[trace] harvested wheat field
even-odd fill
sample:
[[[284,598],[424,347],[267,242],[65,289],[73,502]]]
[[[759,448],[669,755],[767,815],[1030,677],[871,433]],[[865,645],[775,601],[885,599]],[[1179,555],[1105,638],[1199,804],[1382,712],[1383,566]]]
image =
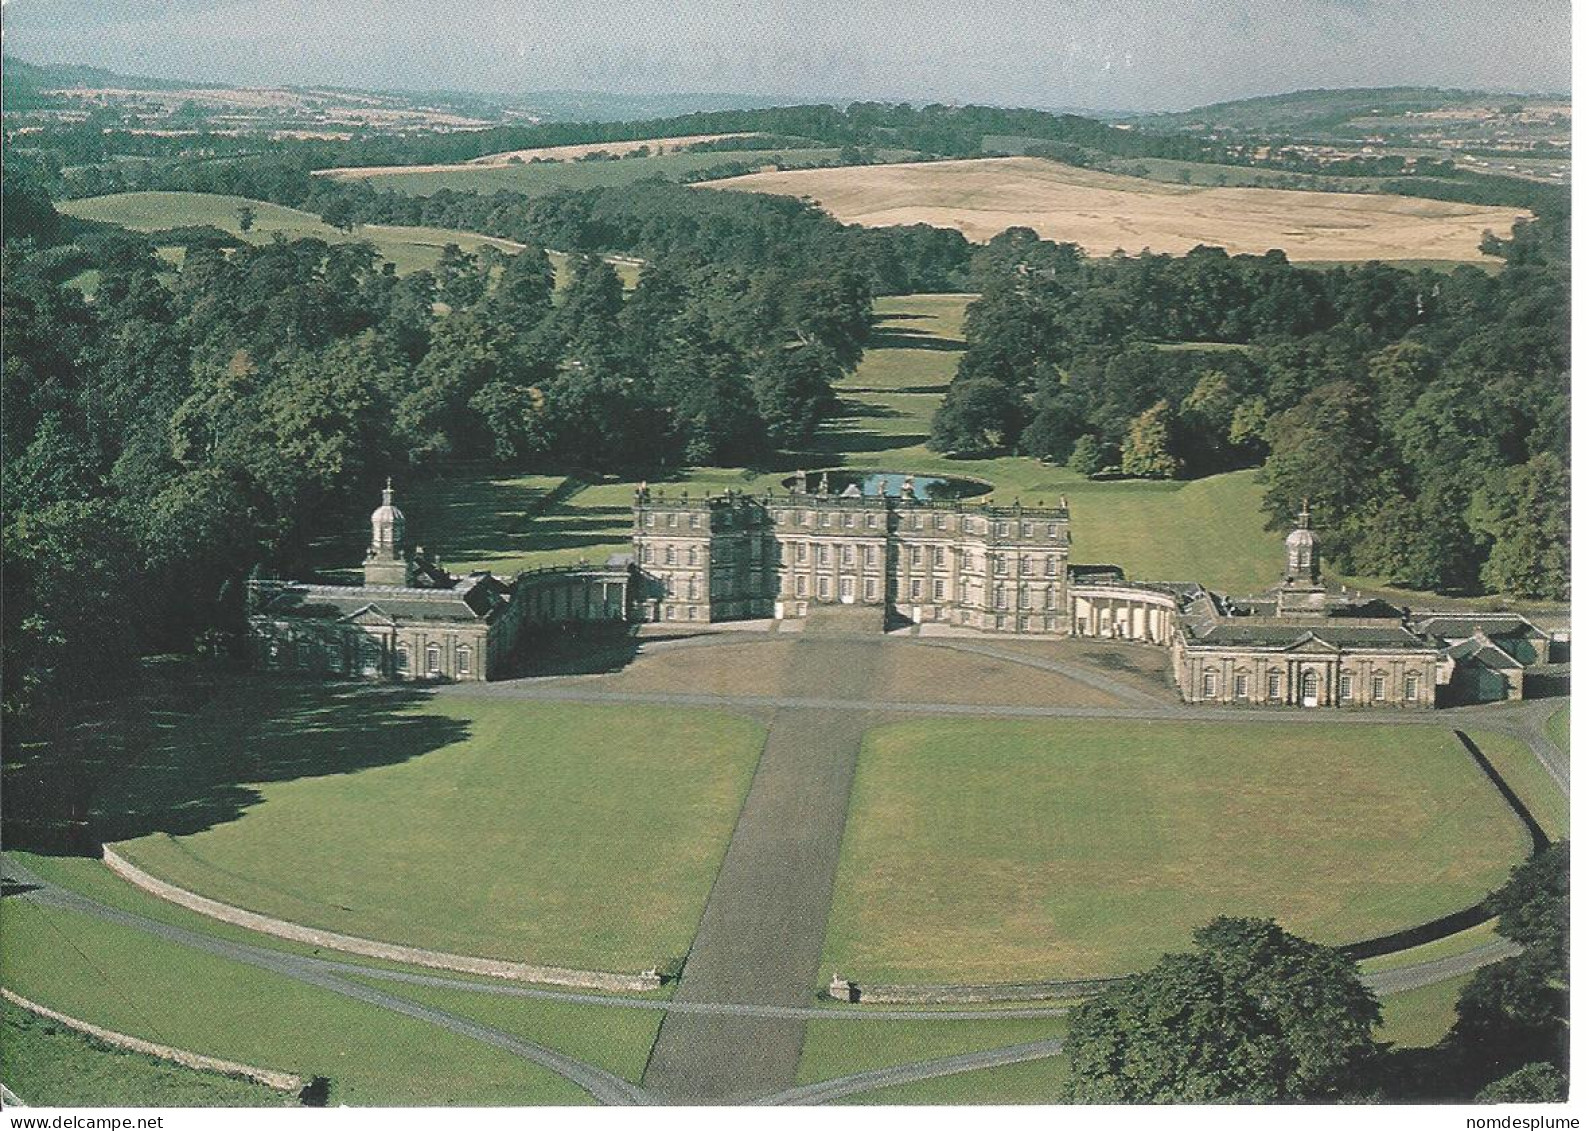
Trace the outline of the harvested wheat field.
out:
[[[1222,246],[1232,253],[1261,253],[1280,247],[1294,261],[1425,260],[1479,261],[1478,243],[1486,229],[1504,235],[1523,210],[1378,194],[1348,194],[1256,188],[1209,188],[1166,184],[1078,168],[1036,158],[1014,157],[754,173],[701,186],[810,198],[842,221],[874,227],[919,224],[959,229],[970,239],[983,242],[1012,226],[1027,226],[1050,240],[1075,242],[1093,256],[1144,250],[1180,254],[1199,244]]]

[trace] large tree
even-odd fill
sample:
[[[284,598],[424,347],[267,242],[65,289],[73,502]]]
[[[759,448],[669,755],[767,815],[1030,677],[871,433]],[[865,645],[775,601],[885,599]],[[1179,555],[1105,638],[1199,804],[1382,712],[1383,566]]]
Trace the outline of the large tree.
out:
[[[1380,1005],[1359,979],[1354,963],[1338,951],[1291,935],[1272,921],[1221,917],[1195,932],[1193,952],[1168,955],[1148,971],[1132,976],[1076,1009],[1070,1035],[1073,1101],[1090,1103],[1245,1102],[1322,1101],[1346,1096],[1378,1054],[1371,1033],[1380,1018]]]

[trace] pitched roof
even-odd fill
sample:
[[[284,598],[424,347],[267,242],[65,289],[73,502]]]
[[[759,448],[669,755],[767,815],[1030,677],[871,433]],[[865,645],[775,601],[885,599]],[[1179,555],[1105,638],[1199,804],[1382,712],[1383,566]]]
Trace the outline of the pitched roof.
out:
[[[1332,650],[1384,651],[1435,651],[1437,642],[1398,626],[1331,626],[1327,620],[1314,624],[1260,624],[1244,623],[1238,618],[1221,620],[1187,642],[1193,646],[1226,647],[1245,647],[1274,650],[1290,650],[1306,647],[1310,642],[1323,645]]]
[[[1480,631],[1492,638],[1541,637],[1548,635],[1523,616],[1513,613],[1435,613],[1421,616],[1413,622],[1416,630],[1449,640],[1468,638]]]
[[[490,623],[507,603],[507,586],[491,575],[473,575],[448,588],[313,585],[286,583],[266,602],[261,611],[269,615],[308,619],[349,621],[385,618],[393,623]]]
[[[1454,660],[1481,664],[1486,667],[1499,670],[1521,670],[1525,665],[1498,647],[1484,633],[1478,633],[1471,637],[1458,642],[1447,649],[1445,655]]]

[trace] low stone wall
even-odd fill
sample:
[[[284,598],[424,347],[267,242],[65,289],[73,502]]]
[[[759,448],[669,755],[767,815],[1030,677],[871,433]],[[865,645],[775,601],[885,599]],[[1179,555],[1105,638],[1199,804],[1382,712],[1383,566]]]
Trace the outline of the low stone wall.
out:
[[[103,1028],[53,1010],[24,998],[8,989],[0,988],[0,994],[7,1002],[113,1047],[148,1055],[192,1069],[247,1080],[278,1091],[298,1096],[304,1089],[306,1081],[294,1074],[232,1062],[154,1043]]]
[[[834,1000],[852,1003],[893,1004],[962,1004],[1034,1001],[1060,1001],[1092,996],[1123,980],[1119,977],[1061,980],[1040,982],[945,985],[917,984],[909,985],[863,984],[847,981],[835,975],[825,994]]]
[[[619,992],[644,992],[659,988],[664,980],[656,970],[635,975],[544,966],[433,951],[355,937],[284,921],[215,901],[172,885],[139,869],[107,845],[102,847],[103,862],[116,874],[146,892],[208,917],[280,938],[352,954],[408,964],[519,981]]]

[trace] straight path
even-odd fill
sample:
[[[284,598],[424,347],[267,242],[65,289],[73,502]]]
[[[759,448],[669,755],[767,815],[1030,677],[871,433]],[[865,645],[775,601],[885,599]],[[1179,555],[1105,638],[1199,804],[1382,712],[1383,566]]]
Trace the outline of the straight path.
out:
[[[817,978],[857,755],[869,721],[866,715],[793,706],[780,709],[772,719],[762,757],[702,917],[674,999],[677,1004],[703,1003],[796,1007],[808,1005]],[[670,1012],[664,1018],[644,1079],[647,1088],[671,1103],[734,1104],[793,1086],[805,1033],[802,1019]],[[836,636],[824,631],[797,638],[788,679],[793,690],[815,694],[837,682],[864,695],[879,676],[881,639]]]

